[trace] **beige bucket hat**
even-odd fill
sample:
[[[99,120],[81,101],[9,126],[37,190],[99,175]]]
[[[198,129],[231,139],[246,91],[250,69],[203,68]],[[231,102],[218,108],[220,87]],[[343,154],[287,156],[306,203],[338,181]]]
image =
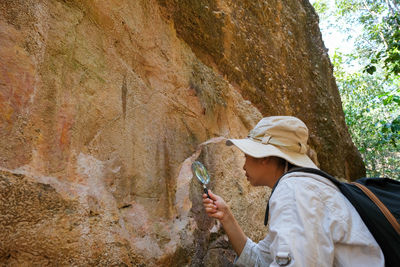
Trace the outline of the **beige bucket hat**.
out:
[[[261,158],[271,156],[276,156],[284,159],[297,166],[302,167],[318,168],[314,163],[307,155],[308,145],[307,147],[308,133],[308,128],[300,119],[290,116],[273,116],[263,118],[250,132],[246,139],[228,139],[225,143],[229,146],[233,145],[237,146],[240,150],[246,154],[256,158]]]

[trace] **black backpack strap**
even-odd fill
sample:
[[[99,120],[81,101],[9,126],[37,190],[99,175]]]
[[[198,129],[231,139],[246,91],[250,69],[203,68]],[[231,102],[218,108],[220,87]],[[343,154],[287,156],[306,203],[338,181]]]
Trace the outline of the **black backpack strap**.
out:
[[[293,168],[289,171],[283,174],[278,180],[272,189],[270,197],[271,197],[276,187],[281,179],[286,175],[290,173],[299,172],[311,173],[314,174],[319,175],[328,179],[337,186],[340,187],[342,184],[342,182],[341,182],[332,176],[325,172],[321,170],[313,168],[309,168],[297,167],[295,168]],[[266,209],[264,224],[265,225],[267,225],[268,221],[269,211],[269,201],[268,201]]]

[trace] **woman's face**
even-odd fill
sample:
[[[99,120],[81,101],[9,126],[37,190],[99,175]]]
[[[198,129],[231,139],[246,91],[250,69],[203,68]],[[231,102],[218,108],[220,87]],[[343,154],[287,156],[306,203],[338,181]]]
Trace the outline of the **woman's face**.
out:
[[[255,158],[245,154],[246,160],[243,168],[246,172],[246,176],[251,185],[256,186],[267,186],[272,188],[276,182],[283,173],[283,169],[279,165],[279,161],[273,157],[263,158]]]

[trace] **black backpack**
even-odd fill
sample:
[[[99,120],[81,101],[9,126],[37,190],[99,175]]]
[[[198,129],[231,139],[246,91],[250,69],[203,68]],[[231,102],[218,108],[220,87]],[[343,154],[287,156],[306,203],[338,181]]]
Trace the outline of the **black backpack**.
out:
[[[284,174],[281,178],[288,173],[297,172],[305,172],[319,175],[328,179],[337,186],[342,193],[351,203],[355,208],[382,250],[384,255],[386,267],[400,267],[400,182],[389,178],[362,178],[353,183],[347,183],[341,182],[330,175],[320,170],[312,168],[295,168]],[[265,216],[265,226],[268,222],[269,205],[268,204]],[[271,192],[271,196],[279,181],[278,180]],[[375,203],[381,201],[380,207]],[[375,197],[379,200],[370,200]]]

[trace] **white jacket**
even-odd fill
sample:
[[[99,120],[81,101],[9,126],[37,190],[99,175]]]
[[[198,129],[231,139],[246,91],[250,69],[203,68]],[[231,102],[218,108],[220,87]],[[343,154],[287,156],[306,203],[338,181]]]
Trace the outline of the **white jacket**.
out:
[[[235,261],[235,266],[302,266],[306,267],[339,266],[359,267],[372,266],[384,266],[384,256],[379,246],[353,206],[341,193],[337,187],[327,179],[314,174],[298,172],[285,175],[279,182],[269,201],[269,231],[266,237],[257,244],[248,238],[242,253]]]

